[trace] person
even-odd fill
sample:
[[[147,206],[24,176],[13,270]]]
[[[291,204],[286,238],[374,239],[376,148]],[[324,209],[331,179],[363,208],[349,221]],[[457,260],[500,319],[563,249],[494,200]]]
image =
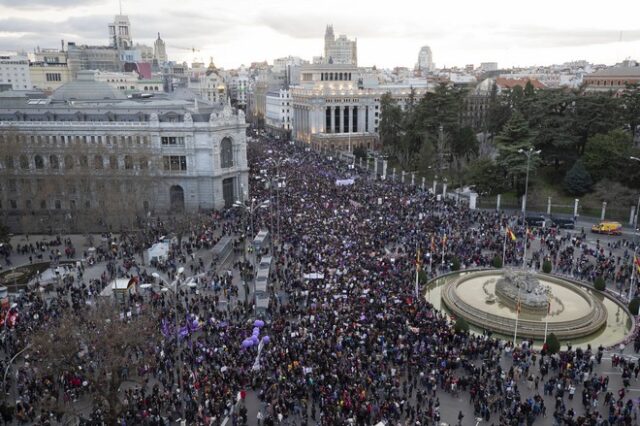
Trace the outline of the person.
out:
[[[462,411],[459,411],[458,418],[457,416],[458,420],[458,426],[461,426],[462,424],[462,420],[464,417],[464,413],[463,415]]]

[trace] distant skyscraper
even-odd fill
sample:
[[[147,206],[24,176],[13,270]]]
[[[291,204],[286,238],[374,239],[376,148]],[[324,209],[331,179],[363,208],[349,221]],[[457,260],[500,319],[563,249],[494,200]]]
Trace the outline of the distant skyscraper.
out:
[[[418,61],[416,68],[422,72],[427,72],[432,71],[434,67],[432,55],[432,52],[429,46],[423,46],[419,52]]]
[[[159,63],[163,63],[167,62],[167,58],[165,42],[160,38],[160,33],[158,33],[158,38],[155,40],[154,45],[154,50],[153,59],[157,61]]]
[[[130,22],[128,16],[119,14],[115,16],[114,22],[108,25],[110,42],[109,42],[110,46],[117,49],[127,49],[131,48],[133,44],[132,41],[130,27]]]
[[[336,64],[357,65],[357,40],[349,40],[345,35],[341,35],[337,38],[335,37],[332,25],[328,25],[326,29],[325,35],[324,58],[324,62],[328,64]]]

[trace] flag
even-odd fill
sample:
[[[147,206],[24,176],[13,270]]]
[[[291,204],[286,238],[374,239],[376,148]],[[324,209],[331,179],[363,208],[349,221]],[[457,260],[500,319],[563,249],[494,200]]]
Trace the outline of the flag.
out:
[[[416,267],[418,271],[420,271],[422,263],[422,257],[420,248],[417,249],[416,260]]]
[[[442,239],[442,243],[443,249],[446,245],[447,239],[447,235],[445,234]]]
[[[431,251],[432,253],[436,251],[435,237],[432,234],[431,241]]]
[[[516,236],[512,231],[511,229],[507,227],[506,229],[507,235],[507,237],[513,241],[516,241]]]
[[[636,270],[640,275],[640,259],[636,257],[635,253],[634,255],[634,262],[636,269]]]
[[[547,315],[551,314],[550,313],[551,307],[551,299],[549,296],[548,301],[548,308]]]
[[[532,239],[533,239],[533,236],[529,228],[526,228],[526,234],[527,238]]]

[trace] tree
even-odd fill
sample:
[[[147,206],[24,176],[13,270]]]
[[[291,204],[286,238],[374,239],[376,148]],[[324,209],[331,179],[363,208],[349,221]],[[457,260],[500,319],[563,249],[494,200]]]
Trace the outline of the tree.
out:
[[[519,112],[515,112],[495,140],[498,147],[499,153],[497,161],[498,165],[503,169],[504,176],[508,178],[512,183],[512,187],[516,189],[520,195],[524,193],[524,177],[527,172],[527,157],[520,152],[520,150],[528,151],[532,146],[532,138],[530,130],[527,123]],[[529,166],[530,172],[535,170],[539,161],[538,156],[532,156]]]
[[[623,92],[621,97],[622,119],[631,133],[634,140],[637,138],[640,125],[640,85],[636,84],[629,84]]]
[[[639,314],[640,304],[640,300],[639,298],[635,298],[629,303],[628,308],[631,313],[631,314],[635,316]]]
[[[605,134],[619,127],[620,123],[620,110],[618,106],[619,101],[611,96],[598,94],[594,95],[578,96],[574,99],[572,107],[573,122],[572,124],[576,138],[576,150],[578,155],[583,155],[589,139],[598,134]]]
[[[392,97],[390,93],[386,93],[382,95],[380,102],[381,116],[379,126],[379,132],[383,148],[388,152],[394,156],[398,154],[402,131],[401,125],[402,119],[402,111],[400,107]]]
[[[497,269],[502,268],[502,259],[500,256],[496,255],[492,260],[492,266]]]
[[[474,187],[477,192],[482,195],[489,195],[501,193],[505,189],[504,182],[504,172],[493,160],[487,157],[483,157],[472,161],[467,166],[464,177],[464,182],[469,185]]]
[[[627,133],[620,130],[616,130],[605,134],[599,134],[589,138],[583,156],[584,165],[596,182],[605,178],[616,180],[625,179],[620,173],[620,168],[628,163],[628,159],[631,152],[632,144],[631,136]]]
[[[591,176],[584,166],[582,161],[580,159],[574,163],[573,167],[569,170],[565,176],[563,184],[566,192],[571,195],[580,196],[590,192],[593,183],[591,177]]]
[[[606,283],[603,277],[601,276],[599,276],[595,279],[594,284],[594,288],[599,291],[604,291],[606,287]]]
[[[80,376],[89,383],[84,388],[93,401],[94,407],[100,407],[106,414],[107,424],[116,424],[117,417],[123,409],[118,390],[126,378],[126,371],[136,375],[139,367],[146,365],[153,367],[155,357],[145,355],[153,353],[159,328],[150,311],[134,319],[121,320],[109,302],[92,307],[68,308],[55,320],[35,333],[32,338],[30,351],[32,355],[33,373],[42,381],[47,377],[54,381],[56,386],[61,388],[62,384],[59,379],[63,377]],[[56,401],[59,410],[67,410],[71,408],[62,401],[62,392],[54,392],[59,396]]]
[[[356,146],[353,150],[353,155],[357,158],[361,158],[366,159],[367,155],[366,149],[365,148],[360,146]]]
[[[558,339],[554,333],[550,333],[547,337],[546,345],[547,347],[547,352],[550,354],[554,354],[560,351],[560,343]]]
[[[552,265],[551,261],[547,260],[544,260],[542,267],[543,272],[548,274],[551,273],[552,269]]]
[[[461,264],[459,259],[457,256],[453,258],[451,267],[452,271],[459,271],[461,266]]]
[[[454,329],[457,333],[465,333],[469,331],[469,325],[465,319],[461,317],[458,317],[455,322]]]

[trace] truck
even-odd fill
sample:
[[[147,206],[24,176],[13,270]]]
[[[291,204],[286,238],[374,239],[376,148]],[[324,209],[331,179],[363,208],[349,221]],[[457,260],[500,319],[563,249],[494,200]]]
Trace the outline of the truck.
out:
[[[622,225],[618,222],[604,221],[592,226],[591,231],[594,233],[610,235],[622,235]]]

